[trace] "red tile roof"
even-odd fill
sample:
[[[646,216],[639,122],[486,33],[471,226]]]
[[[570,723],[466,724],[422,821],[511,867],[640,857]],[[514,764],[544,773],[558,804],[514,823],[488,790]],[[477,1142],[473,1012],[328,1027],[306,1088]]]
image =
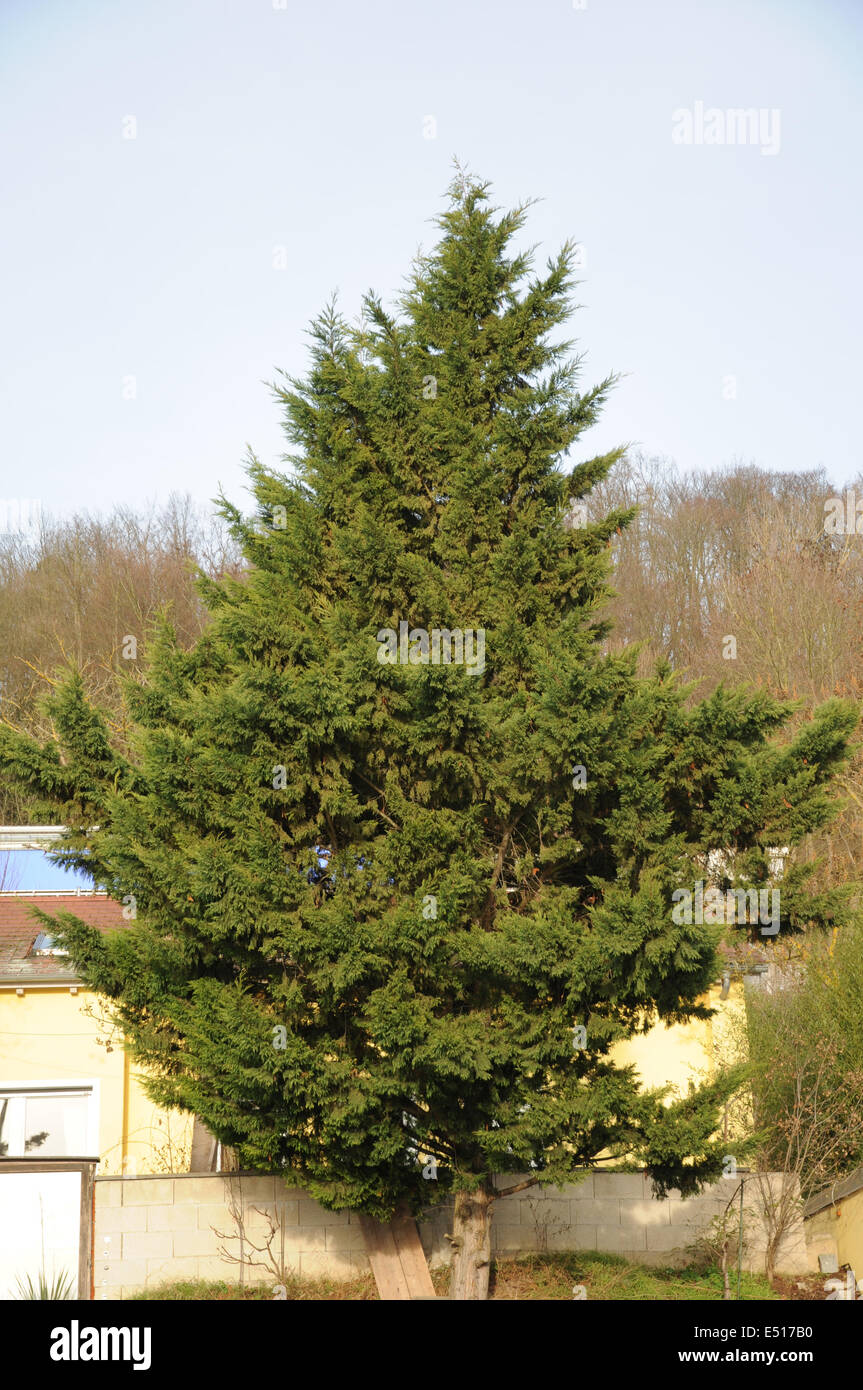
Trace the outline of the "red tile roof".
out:
[[[103,931],[125,926],[121,905],[103,893],[30,893],[0,893],[0,981],[37,980],[41,977],[60,977],[74,981],[77,977],[73,967],[64,956],[29,956],[30,951],[37,936],[45,927],[29,910],[34,907],[52,915],[65,911]]]

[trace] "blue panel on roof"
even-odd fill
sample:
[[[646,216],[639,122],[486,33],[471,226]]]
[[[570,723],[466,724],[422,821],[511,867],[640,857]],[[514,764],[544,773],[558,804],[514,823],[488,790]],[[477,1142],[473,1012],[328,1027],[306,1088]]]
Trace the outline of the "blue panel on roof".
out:
[[[61,866],[53,864],[41,850],[16,850],[0,857],[0,886],[3,890],[40,891],[51,889],[65,889],[73,892],[78,886],[92,890],[92,881],[76,869],[64,870]]]

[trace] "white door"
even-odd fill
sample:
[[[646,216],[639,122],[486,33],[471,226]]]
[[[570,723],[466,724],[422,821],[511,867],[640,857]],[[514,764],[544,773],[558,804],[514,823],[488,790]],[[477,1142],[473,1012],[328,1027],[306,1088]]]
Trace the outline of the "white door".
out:
[[[78,1291],[79,1241],[82,1173],[78,1172],[4,1172],[0,1166],[0,1299],[12,1299],[19,1296],[17,1281],[29,1276],[36,1285],[42,1271],[49,1282],[58,1274],[64,1272],[72,1277],[72,1297],[89,1297],[89,1290]]]

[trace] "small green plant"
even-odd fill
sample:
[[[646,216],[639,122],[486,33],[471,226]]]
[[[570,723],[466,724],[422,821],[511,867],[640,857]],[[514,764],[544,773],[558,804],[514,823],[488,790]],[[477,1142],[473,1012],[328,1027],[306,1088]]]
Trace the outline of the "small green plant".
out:
[[[737,1196],[736,1191],[722,1213],[716,1216],[697,1236],[688,1249],[690,1257],[690,1267],[695,1271],[702,1274],[719,1269],[723,1283],[723,1298],[728,1301],[732,1297],[728,1263],[739,1265],[738,1276],[742,1269],[741,1261],[750,1244],[749,1231],[741,1226],[734,1206]]]
[[[38,1275],[35,1283],[29,1274],[17,1279],[18,1301],[66,1301],[74,1298],[75,1284],[72,1276],[65,1270],[48,1277],[43,1269]]]

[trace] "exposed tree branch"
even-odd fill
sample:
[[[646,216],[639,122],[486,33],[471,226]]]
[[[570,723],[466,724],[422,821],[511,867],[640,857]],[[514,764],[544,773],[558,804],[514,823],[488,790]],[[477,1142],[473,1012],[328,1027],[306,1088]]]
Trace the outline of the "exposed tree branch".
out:
[[[495,1200],[513,1195],[537,1185],[539,1181],[539,1177],[534,1177],[524,1180],[505,1189],[495,1191]]]

